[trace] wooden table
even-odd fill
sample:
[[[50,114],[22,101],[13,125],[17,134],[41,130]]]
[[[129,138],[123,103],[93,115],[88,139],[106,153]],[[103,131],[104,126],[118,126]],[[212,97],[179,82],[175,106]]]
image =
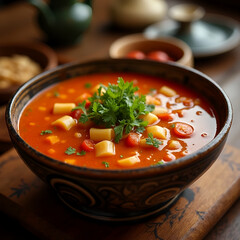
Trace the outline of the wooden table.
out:
[[[109,12],[108,13],[110,0],[95,0],[93,8],[94,15],[91,26],[84,36],[81,42],[76,45],[63,48],[57,48],[52,46],[59,55],[61,62],[63,59],[83,61],[108,57],[108,50],[111,43],[116,39],[130,32],[117,30],[112,27]],[[239,121],[240,117],[239,104],[240,98],[239,94],[240,84],[240,46],[228,53],[215,57],[195,61],[195,68],[205,73],[211,77],[222,86],[231,99],[234,111],[234,119],[231,131],[228,139],[227,144],[240,150],[240,143],[239,139],[240,131],[240,126]],[[22,2],[17,2],[0,8],[0,44],[9,41],[15,41],[16,39],[20,41],[31,40],[43,40],[43,34],[39,29],[35,21],[36,11],[27,4]],[[227,239],[232,240],[239,239],[240,233],[240,198],[235,203],[208,234],[205,239],[210,240],[214,239],[223,240]],[[37,238],[23,228],[17,221],[2,213],[0,215],[0,239],[26,239],[28,236],[31,240]],[[217,13],[229,16],[240,22],[239,8],[231,8],[228,6],[212,4],[199,1],[205,8],[208,12]],[[181,1],[168,1],[169,5],[180,2]],[[8,147],[1,145],[5,152]],[[0,135],[5,134],[3,130]],[[0,114],[4,114],[1,110]]]

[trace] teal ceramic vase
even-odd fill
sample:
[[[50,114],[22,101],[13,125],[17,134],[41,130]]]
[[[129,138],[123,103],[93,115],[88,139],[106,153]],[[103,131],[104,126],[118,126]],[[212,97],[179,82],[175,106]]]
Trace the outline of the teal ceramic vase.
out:
[[[88,28],[91,22],[92,16],[92,12],[91,1],[87,0],[80,2],[76,0],[50,0],[48,4],[42,0],[26,0],[38,10],[38,22],[39,26],[46,36],[47,42],[51,45],[70,45],[79,42],[81,39],[83,34]]]

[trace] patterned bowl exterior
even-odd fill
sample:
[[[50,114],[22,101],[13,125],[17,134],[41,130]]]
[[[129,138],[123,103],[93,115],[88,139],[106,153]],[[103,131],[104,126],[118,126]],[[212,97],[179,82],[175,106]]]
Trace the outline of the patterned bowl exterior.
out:
[[[83,216],[99,220],[110,221],[131,221],[143,219],[165,210],[177,199],[180,193],[198,178],[210,167],[220,154],[224,146],[232,121],[232,111],[231,104],[227,96],[215,82],[205,75],[193,69],[181,66],[174,63],[158,63],[147,61],[115,59],[108,59],[82,63],[77,63],[67,64],[50,71],[45,72],[37,76],[22,86],[16,93],[8,105],[6,112],[6,122],[12,142],[19,155],[30,169],[43,180],[52,186],[61,200],[69,207]],[[215,138],[211,142],[195,152],[178,160],[163,165],[130,170],[103,170],[72,166],[50,158],[38,152],[26,143],[18,134],[18,120],[22,110],[28,101],[40,91],[50,85],[57,82],[80,75],[84,75],[96,72],[135,72],[158,76],[187,85],[198,90],[201,93],[213,104],[218,115],[218,132]]]

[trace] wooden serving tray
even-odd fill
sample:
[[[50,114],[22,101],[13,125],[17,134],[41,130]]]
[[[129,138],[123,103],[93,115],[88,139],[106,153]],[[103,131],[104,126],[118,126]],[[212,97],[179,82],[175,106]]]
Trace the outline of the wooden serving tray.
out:
[[[23,226],[34,234],[39,238],[44,239],[72,240],[77,239],[85,240],[89,239],[108,240],[130,240],[134,239],[143,240],[172,240],[185,239],[189,240],[202,239],[210,230],[237,199],[240,195],[240,150],[227,145],[221,155],[209,170],[187,189],[183,193],[175,204],[166,212],[153,218],[136,223],[127,223],[121,224],[91,221],[83,218],[72,211],[63,205],[52,190],[36,176],[32,173],[18,156],[14,149],[10,150],[0,158],[0,210],[19,221]]]

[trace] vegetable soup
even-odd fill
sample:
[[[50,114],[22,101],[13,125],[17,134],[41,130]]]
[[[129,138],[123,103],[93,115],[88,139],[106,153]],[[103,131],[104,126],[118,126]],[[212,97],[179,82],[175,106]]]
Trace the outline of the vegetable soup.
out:
[[[40,152],[50,157],[69,164],[99,169],[116,169],[137,168],[162,164],[178,159],[197,150],[209,142],[215,137],[217,130],[217,120],[213,110],[208,102],[196,92],[184,86],[156,77],[133,73],[101,73],[77,77],[56,84],[44,90],[32,99],[24,109],[21,115],[19,123],[19,134],[27,143]]]

